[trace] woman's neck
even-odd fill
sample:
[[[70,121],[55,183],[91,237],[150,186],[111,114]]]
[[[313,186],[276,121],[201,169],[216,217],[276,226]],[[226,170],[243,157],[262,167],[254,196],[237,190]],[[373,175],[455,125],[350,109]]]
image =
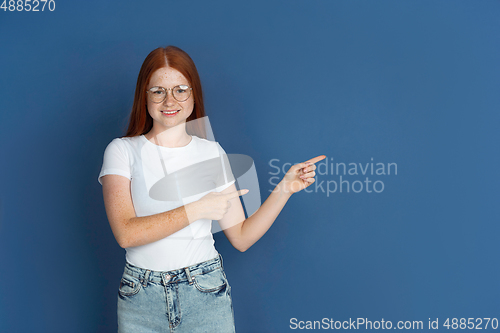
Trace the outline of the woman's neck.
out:
[[[189,144],[191,140],[191,136],[186,132],[185,126],[176,126],[167,130],[159,131],[153,129],[145,135],[147,139],[157,145],[166,147],[171,148],[183,147]]]

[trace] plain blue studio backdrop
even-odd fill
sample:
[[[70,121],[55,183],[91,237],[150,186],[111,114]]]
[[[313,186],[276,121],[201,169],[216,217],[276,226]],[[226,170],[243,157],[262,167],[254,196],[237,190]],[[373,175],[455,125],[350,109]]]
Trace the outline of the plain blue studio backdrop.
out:
[[[149,1],[98,1],[72,2],[56,0],[55,11],[32,12],[0,11],[1,114],[0,332],[115,332],[117,289],[125,261],[125,251],[117,245],[107,221],[98,177],[105,147],[113,138],[124,135],[140,65],[151,49],[169,44],[179,46],[193,57],[201,76],[208,114],[216,138],[228,153],[247,154],[254,159],[264,200],[270,193],[277,168],[324,154],[328,159],[310,192],[294,194],[267,234],[245,253],[236,251],[221,232],[214,235],[232,286],[237,332],[292,332],[290,321],[367,319],[373,321],[422,321],[426,330],[430,319],[439,318],[440,331],[446,318],[499,318],[500,302],[499,181],[500,1]],[[383,175],[379,163],[398,167]],[[348,171],[335,170],[336,163],[345,163]]]

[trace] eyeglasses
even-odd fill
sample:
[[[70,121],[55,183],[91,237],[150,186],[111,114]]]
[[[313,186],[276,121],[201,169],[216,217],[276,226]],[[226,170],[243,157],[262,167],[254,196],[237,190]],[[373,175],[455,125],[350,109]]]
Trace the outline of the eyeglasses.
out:
[[[158,87],[153,87],[147,90],[148,96],[151,101],[155,103],[161,103],[167,98],[168,90],[172,90],[172,94],[173,98],[179,102],[185,101],[190,97],[192,88],[186,85],[179,85],[172,88],[165,89],[167,88],[156,86]]]

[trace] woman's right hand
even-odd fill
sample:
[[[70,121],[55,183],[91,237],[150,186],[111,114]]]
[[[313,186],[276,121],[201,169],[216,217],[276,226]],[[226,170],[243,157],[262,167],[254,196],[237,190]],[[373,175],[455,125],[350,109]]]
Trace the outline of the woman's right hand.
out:
[[[190,224],[196,220],[200,219],[219,220],[223,218],[223,217],[231,206],[230,200],[245,194],[250,190],[246,189],[225,194],[217,192],[211,192],[194,202],[186,205],[186,210]]]

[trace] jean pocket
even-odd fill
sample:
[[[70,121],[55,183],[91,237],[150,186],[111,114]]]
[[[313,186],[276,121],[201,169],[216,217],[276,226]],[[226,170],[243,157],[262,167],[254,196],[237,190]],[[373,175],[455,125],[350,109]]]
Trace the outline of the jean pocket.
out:
[[[193,276],[194,284],[199,291],[207,293],[216,292],[222,289],[227,286],[227,281],[225,278],[221,268],[218,268],[214,270],[203,274]]]
[[[118,291],[121,296],[126,297],[132,296],[138,293],[141,287],[141,283],[140,283],[139,279],[124,273],[122,277],[120,282],[119,291]]]

